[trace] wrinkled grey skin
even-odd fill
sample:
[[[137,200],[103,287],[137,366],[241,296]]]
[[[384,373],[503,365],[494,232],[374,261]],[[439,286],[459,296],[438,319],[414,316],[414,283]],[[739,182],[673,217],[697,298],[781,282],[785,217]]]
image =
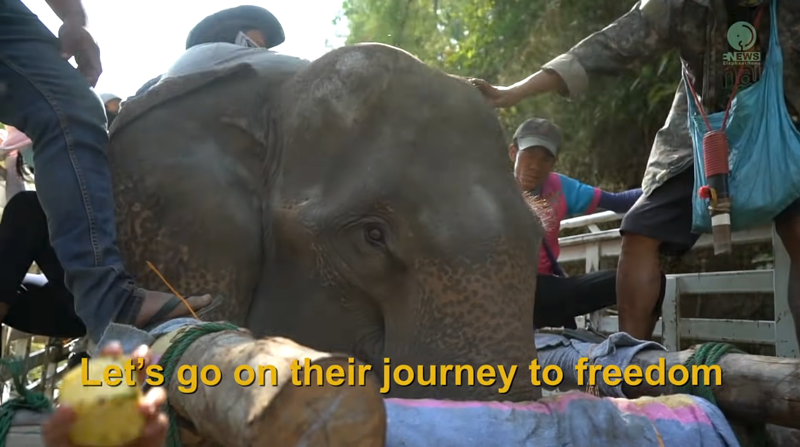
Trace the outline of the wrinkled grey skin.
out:
[[[113,129],[109,151],[118,207],[119,237],[128,265],[146,286],[166,290],[157,277],[144,266],[149,259],[182,294],[213,293],[216,303],[200,314],[206,320],[228,320],[247,327],[259,336],[280,335],[321,351],[347,352],[374,365],[381,381],[384,356],[395,365],[464,364],[518,365],[516,381],[508,395],[497,394],[498,387],[392,387],[391,397],[473,400],[534,400],[541,392],[530,385],[529,362],[536,357],[532,331],[532,311],[542,227],[521,198],[507,164],[503,134],[497,118],[475,90],[460,81],[429,68],[404,51],[373,43],[334,50],[298,72],[263,74],[244,67],[174,78],[124,106]]]

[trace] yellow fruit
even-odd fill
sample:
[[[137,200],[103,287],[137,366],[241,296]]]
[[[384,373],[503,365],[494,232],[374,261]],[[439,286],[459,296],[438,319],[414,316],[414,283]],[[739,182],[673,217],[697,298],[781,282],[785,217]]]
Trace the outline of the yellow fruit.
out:
[[[89,361],[87,366],[78,367],[69,372],[64,378],[59,389],[59,402],[71,407],[77,412],[77,419],[70,433],[70,440],[77,445],[89,447],[115,447],[125,445],[141,436],[145,422],[144,417],[138,409],[138,404],[141,392],[137,386],[128,386],[125,381],[124,365],[129,361],[123,358],[99,357]],[[111,386],[105,383],[105,370],[112,365],[123,371],[121,382],[118,386]],[[100,381],[101,385],[83,385],[88,383]],[[117,374],[111,377],[121,377]],[[88,374],[84,373],[88,368]]]

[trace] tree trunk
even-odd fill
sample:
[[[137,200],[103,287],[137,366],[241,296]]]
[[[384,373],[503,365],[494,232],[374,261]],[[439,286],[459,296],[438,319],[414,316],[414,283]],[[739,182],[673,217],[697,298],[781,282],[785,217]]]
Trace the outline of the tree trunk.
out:
[[[717,404],[727,417],[743,421],[760,421],[781,426],[800,429],[800,366],[800,360],[742,354],[728,354],[719,361],[722,372],[721,385],[712,387]],[[643,351],[634,357],[632,364],[637,365],[645,371],[648,366],[658,365],[660,359],[664,358],[667,372],[671,366],[683,365],[695,350],[691,349],[677,352],[667,352],[651,350]],[[676,387],[668,384],[664,386],[651,386],[644,381],[638,386],[623,385],[623,392],[630,398],[645,396],[655,396],[678,393]],[[716,380],[712,373],[712,384]]]
[[[197,365],[195,377],[200,377],[200,372],[205,366],[213,365],[219,368],[222,378],[217,386],[198,385],[195,393],[182,392],[177,369],[168,390],[170,404],[177,414],[191,422],[197,432],[201,437],[225,446],[291,446],[302,445],[325,446],[384,446],[386,434],[386,413],[378,385],[368,374],[362,386],[348,386],[350,379],[357,383],[360,362],[350,363],[347,356],[318,352],[282,338],[253,339],[247,332],[227,331],[207,335],[199,339],[188,348],[179,361],[178,365]],[[324,374],[331,366],[344,372],[333,378],[344,379],[344,386],[331,386],[326,379],[323,386],[317,385],[318,374],[313,365],[320,366]],[[241,386],[234,380],[236,368],[241,365],[249,365],[255,373],[255,382],[249,386]],[[307,379],[311,386],[294,386],[290,366],[296,358],[302,367],[306,358],[310,359],[311,373],[302,368],[296,376],[304,384]],[[271,371],[259,374],[259,366],[273,365],[277,373],[274,378]],[[248,378],[248,372],[243,372],[239,377]],[[190,378],[189,372],[184,371],[184,378]],[[212,371],[207,378],[211,379],[216,376]],[[273,378],[278,385],[272,385]]]

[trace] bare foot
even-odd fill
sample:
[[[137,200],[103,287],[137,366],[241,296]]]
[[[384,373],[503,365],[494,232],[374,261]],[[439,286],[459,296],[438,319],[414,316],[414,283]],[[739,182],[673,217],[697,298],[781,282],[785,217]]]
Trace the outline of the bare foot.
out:
[[[183,302],[181,302],[165,315],[160,316],[154,321],[149,321],[172,299],[179,299],[174,295],[169,293],[145,290],[145,297],[135,324],[139,328],[154,323],[160,323],[175,318],[191,316],[192,314]],[[195,312],[211,304],[212,300],[211,295],[207,295],[186,297],[188,303]]]

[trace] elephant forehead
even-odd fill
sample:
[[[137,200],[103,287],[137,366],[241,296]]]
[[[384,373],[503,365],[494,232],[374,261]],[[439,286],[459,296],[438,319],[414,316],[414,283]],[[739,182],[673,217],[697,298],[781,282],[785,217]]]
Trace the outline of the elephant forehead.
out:
[[[417,215],[418,222],[429,230],[433,239],[445,246],[453,245],[466,236],[471,238],[476,234],[474,229],[479,229],[478,234],[493,235],[501,234],[505,226],[504,215],[497,202],[497,198],[486,188],[480,185],[474,185],[464,189],[463,197],[454,197],[450,200],[419,201],[421,200],[410,195],[409,198],[419,205]]]
[[[352,72],[356,70],[364,70],[367,68],[368,60],[366,56],[360,51],[351,51],[343,54],[337,61],[335,66],[337,71],[342,72]]]
[[[374,112],[375,107],[381,108],[388,103],[398,107],[403,97],[412,93],[415,85],[425,85],[431,82],[434,72],[417,59],[405,51],[382,44],[365,44],[340,48],[331,52],[316,60],[307,68],[299,73],[287,89],[284,105],[288,107],[288,126],[299,126],[309,131],[313,131],[326,122],[323,118],[333,119],[342,130],[349,130]],[[394,116],[401,115],[408,110],[395,110]]]

